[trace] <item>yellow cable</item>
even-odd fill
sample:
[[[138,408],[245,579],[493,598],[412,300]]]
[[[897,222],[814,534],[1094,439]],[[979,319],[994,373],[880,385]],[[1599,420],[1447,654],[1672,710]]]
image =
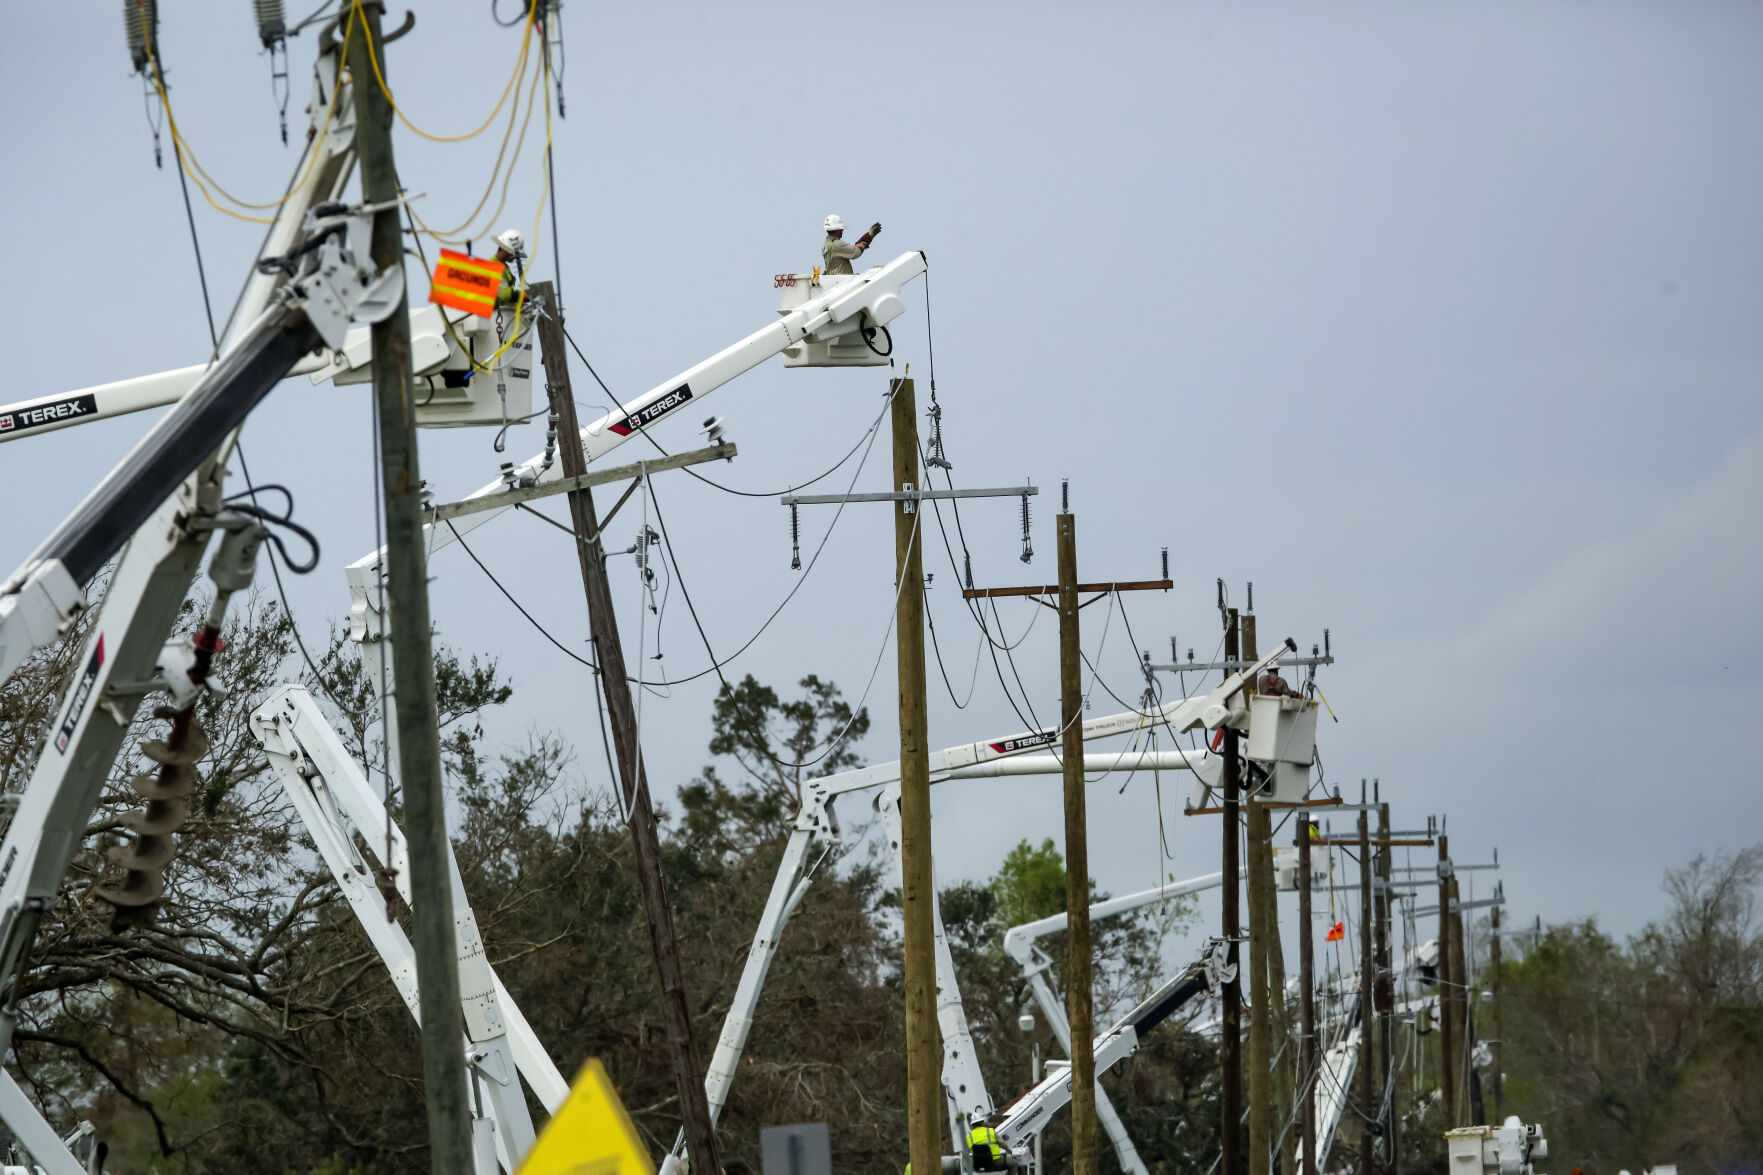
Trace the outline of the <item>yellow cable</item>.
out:
[[[465,245],[476,238],[492,231],[505,206],[515,166],[522,152],[537,89],[545,76],[541,73],[535,73],[528,93],[526,114],[515,142],[514,155],[508,160],[506,172],[502,168],[500,152],[484,196],[465,222],[450,229],[438,230],[431,228],[418,216],[414,216],[418,229],[443,244]],[[499,174],[503,179],[500,200],[494,211],[487,217],[485,226],[480,232],[470,233],[464,232],[476,218],[495,186]],[[513,129],[513,113],[518,110],[518,100],[514,111],[511,111],[510,133]],[[504,150],[508,141],[504,138]]]
[[[546,137],[542,168],[545,181],[541,189],[541,197],[535,212],[533,228],[528,241],[536,242],[550,187],[550,150],[552,143],[552,126],[549,107],[550,92],[548,54],[541,77],[546,80]],[[506,341],[480,365],[473,362],[474,367],[487,372],[495,363],[521,336],[521,324],[527,292],[527,275],[534,252],[530,251],[521,268],[514,323]]]
[[[272,223],[272,218],[249,216],[224,207],[216,201],[202,181],[206,179],[224,198],[241,207],[260,210],[280,207],[290,198],[293,192],[304,184],[316,166],[320,146],[333,118],[336,100],[342,85],[342,70],[341,61],[345,61],[354,25],[354,9],[350,14],[341,51],[338,77],[331,94],[319,132],[312,143],[310,159],[306,170],[279,200],[265,204],[254,204],[240,200],[227,192],[201,167],[179,129],[162,77],[162,70],[156,56],[154,40],[148,33],[145,10],[138,5],[150,67],[149,76],[162,103],[174,143],[174,148],[190,165],[191,176],[207,202],[216,210],[234,218],[255,223]]]
[[[539,6],[531,4],[515,73],[511,74],[500,99],[483,123],[477,128],[463,135],[445,136],[429,133],[416,126],[404,113],[396,102],[385,81],[376,56],[370,54],[373,70],[379,86],[396,115],[411,131],[430,141],[447,143],[465,141],[475,137],[489,127],[513,90],[517,79],[524,69]],[[351,20],[355,10],[360,9],[360,0],[351,0]]]

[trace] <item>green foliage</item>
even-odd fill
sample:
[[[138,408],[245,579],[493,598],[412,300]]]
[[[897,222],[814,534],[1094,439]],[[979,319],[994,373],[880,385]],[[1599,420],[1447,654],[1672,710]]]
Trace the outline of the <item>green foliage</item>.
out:
[[[714,703],[711,753],[732,757],[762,788],[777,789],[799,804],[802,779],[829,776],[862,763],[852,746],[869,731],[870,718],[866,709],[854,713],[836,686],[810,673],[797,683],[806,694],[793,701],[783,701],[771,687],[759,683],[749,674],[736,686],[724,682]]]
[[[1063,858],[1050,837],[1035,849],[1026,839],[1009,851],[989,887],[997,903],[996,913],[1006,927],[1018,925],[1062,912],[1066,907],[1066,873]]]
[[[1697,858],[1684,868],[1667,871],[1664,888],[1671,901],[1670,914],[1624,944],[1610,938],[1591,921],[1549,928],[1520,960],[1503,968],[1505,1108],[1547,1127],[1553,1166],[1599,1175],[1676,1161],[1683,1172],[1733,1170],[1763,1154],[1763,939],[1755,920],[1755,893],[1763,874],[1763,845],[1740,852]]]

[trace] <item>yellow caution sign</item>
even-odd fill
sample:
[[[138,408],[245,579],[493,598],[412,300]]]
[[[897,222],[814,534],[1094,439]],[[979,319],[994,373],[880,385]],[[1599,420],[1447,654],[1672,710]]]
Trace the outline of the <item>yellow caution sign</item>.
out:
[[[443,249],[431,282],[429,301],[484,317],[492,317],[495,311],[497,294],[505,271],[503,264],[490,259],[475,258],[452,250]]]
[[[654,1175],[655,1167],[600,1062],[590,1058],[574,1081],[568,1099],[550,1119],[515,1175]]]

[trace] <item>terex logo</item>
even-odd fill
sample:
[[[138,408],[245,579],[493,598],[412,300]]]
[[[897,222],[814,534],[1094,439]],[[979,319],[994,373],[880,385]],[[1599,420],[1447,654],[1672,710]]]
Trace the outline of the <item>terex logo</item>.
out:
[[[683,384],[676,389],[628,416],[623,421],[610,424],[610,429],[619,436],[627,436],[638,429],[645,428],[659,418],[692,398],[692,392],[689,385]]]
[[[73,693],[66,716],[57,734],[55,743],[58,753],[66,754],[72,735],[89,701],[97,677],[105,658],[104,636],[100,634],[93,653],[87,664]]]
[[[1056,729],[1050,729],[988,744],[993,751],[1001,754],[1050,744],[1058,739],[1060,732]]]
[[[55,423],[68,418],[95,414],[97,410],[96,395],[87,394],[17,409],[0,416],[0,431],[15,431],[29,429]]]

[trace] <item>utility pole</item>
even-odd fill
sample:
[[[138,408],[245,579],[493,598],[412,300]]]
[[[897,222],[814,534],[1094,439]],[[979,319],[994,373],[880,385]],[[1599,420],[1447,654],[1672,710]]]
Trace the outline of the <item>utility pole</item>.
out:
[[[395,728],[407,834],[411,893],[420,895],[411,911],[419,1000],[424,1087],[431,1155],[428,1167],[437,1175],[470,1175],[473,1169],[455,930],[437,722],[417,441],[413,397],[407,291],[391,314],[371,327],[371,369],[376,398],[387,543],[380,571],[392,630],[393,713],[384,717]],[[403,267],[403,245],[391,132],[392,112],[384,90],[371,81],[386,72],[381,27],[382,4],[369,2],[355,10],[363,27],[349,41],[348,65],[355,80],[356,142],[364,203],[383,206],[373,219],[370,252],[376,270]]]
[[[1104,595],[1133,590],[1169,590],[1171,580],[1079,583],[1073,514],[1064,498],[1057,518],[1058,576],[1057,585],[999,588],[968,588],[963,591],[964,600],[1004,596],[1055,596],[1060,619],[1061,737],[1065,838],[1068,957],[1067,1013],[1070,1024],[1070,1077],[1072,1124],[1072,1168],[1074,1175],[1096,1175],[1098,1167],[1089,881],[1082,726],[1083,700],[1079,609]],[[1098,594],[1080,603],[1078,596],[1089,591]]]
[[[620,789],[632,836],[640,896],[649,926],[653,956],[662,991],[662,1016],[668,1038],[670,1065],[680,1103],[688,1153],[694,1175],[721,1175],[720,1157],[709,1110],[674,926],[662,874],[658,831],[637,732],[636,718],[605,564],[602,538],[590,488],[568,492],[598,675],[620,773]],[[550,283],[535,283],[528,292],[536,315],[550,407],[557,416],[559,455],[564,477],[579,477],[587,470],[568,372],[561,312]]]
[[[784,495],[779,502],[793,509],[801,505],[886,501],[895,509],[896,640],[900,749],[900,787],[901,851],[908,1129],[908,1159],[914,1171],[934,1175],[941,1171],[943,1103],[941,1040],[936,1014],[934,883],[932,863],[928,728],[924,652],[924,586],[921,520],[926,499],[1037,495],[1036,487],[930,490],[921,484],[914,380],[894,379],[889,384],[895,488],[893,492],[838,495]],[[1054,594],[1057,588],[995,590],[992,594]],[[967,599],[987,593],[967,590]],[[1088,914],[1087,894],[1081,906]]]
[[[1503,1023],[1501,999],[1502,959],[1501,907],[1497,904],[1491,908],[1491,934],[1490,953],[1492,1004],[1492,1029],[1490,1045],[1492,1056],[1491,1075],[1494,1121],[1503,1123]]]
[[[1247,801],[1246,824],[1251,1006],[1249,1037],[1249,1175],[1271,1175],[1273,1143],[1272,1132],[1277,1108],[1271,1062],[1274,1027],[1284,1019],[1275,1012],[1275,1002],[1283,1003],[1283,993],[1273,983],[1270,943],[1277,945],[1278,933],[1271,847],[1271,821],[1264,804],[1251,795]],[[1240,617],[1241,658],[1252,663],[1258,659],[1255,615],[1251,611]],[[1245,689],[1252,696],[1257,690],[1253,681]]]
[[[1301,1120],[1303,1175],[1319,1175],[1316,1157],[1315,1083],[1317,1075],[1316,1037],[1315,1030],[1313,924],[1311,878],[1311,848],[1315,825],[1306,812],[1300,812],[1297,824],[1299,918],[1299,980],[1300,994],[1299,1057],[1297,1093],[1301,1106]]]
[[[1362,780],[1361,808],[1357,822],[1359,844],[1360,890],[1359,927],[1360,949],[1360,1000],[1359,1015],[1360,1043],[1358,1100],[1360,1104],[1360,1175],[1374,1175],[1374,1133],[1375,1109],[1373,1099],[1373,1024],[1375,1007],[1372,931],[1371,924],[1373,919],[1371,847],[1368,814],[1363,808],[1366,798],[1364,784]]]
[[[1465,947],[1462,916],[1459,909],[1460,889],[1458,880],[1453,876],[1449,883],[1450,903],[1444,912],[1452,943],[1453,970],[1456,986],[1453,992],[1454,1029],[1457,1051],[1453,1064],[1458,1101],[1456,1125],[1476,1125],[1474,1109],[1476,1081],[1469,1060],[1473,1043],[1471,1008],[1468,986],[1472,979]]]
[[[1061,709],[1068,935],[1067,1001],[1071,1030],[1072,1169],[1075,1175],[1096,1175],[1098,1162],[1092,991],[1092,967],[1087,858],[1087,833],[1082,725],[1082,668],[1074,517],[1068,510],[1056,516],[1059,587]]]
[[[1455,1059],[1458,1051],[1455,1020],[1452,1010],[1453,994],[1458,978],[1453,969],[1449,911],[1451,898],[1451,865],[1448,848],[1448,837],[1441,829],[1438,841],[1439,930],[1437,939],[1438,951],[1438,1025],[1440,1040],[1440,1088],[1447,1129],[1454,1129],[1461,1125],[1457,1117],[1457,1088]]]
[[[1387,843],[1391,834],[1389,805],[1378,796],[1379,784],[1374,780],[1374,799],[1378,799],[1378,838],[1381,842],[1377,856],[1378,891],[1374,905],[1376,917],[1376,963],[1379,977],[1391,984],[1388,996],[1380,1011],[1380,1038],[1386,1074],[1385,1086],[1389,1112],[1386,1123],[1387,1141],[1385,1175],[1399,1175],[1400,1115],[1398,1101],[1398,1078],[1394,1037],[1394,1007],[1396,1000],[1390,941],[1391,903],[1391,846]]]
[[[1238,847],[1241,768],[1239,734],[1225,726],[1222,785],[1222,935],[1227,941],[1227,959],[1230,975],[1221,992],[1221,1175],[1245,1175],[1241,1153],[1242,1088],[1240,959],[1239,862]],[[1225,659],[1234,662],[1240,658],[1238,609],[1230,608],[1226,612]]]
[[[895,568],[898,577],[896,635],[901,781],[899,808],[902,825],[902,878],[909,1160],[915,1173],[937,1175],[941,1169],[942,1084],[940,1034],[936,1016],[934,902],[929,781],[922,555],[922,502],[903,500],[895,505]],[[891,421],[896,493],[921,489],[914,381],[894,380]],[[1074,1021],[1074,1065],[1079,1036]],[[1080,1036],[1087,1049],[1089,1035]]]

